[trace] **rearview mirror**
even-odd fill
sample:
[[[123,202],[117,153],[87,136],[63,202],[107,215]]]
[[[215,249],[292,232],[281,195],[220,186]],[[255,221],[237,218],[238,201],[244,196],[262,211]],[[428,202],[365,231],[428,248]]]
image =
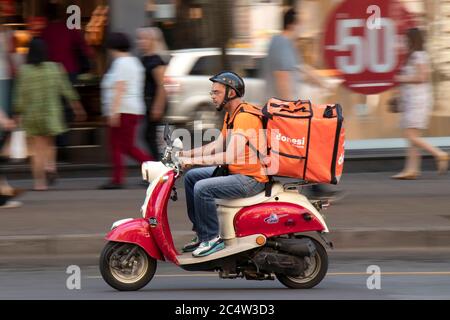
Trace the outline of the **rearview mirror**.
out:
[[[165,141],[167,145],[170,145],[171,144],[170,135],[170,129],[168,124],[166,122],[164,129],[164,141]]]
[[[180,138],[176,138],[173,143],[173,149],[179,150],[183,150],[183,143]]]

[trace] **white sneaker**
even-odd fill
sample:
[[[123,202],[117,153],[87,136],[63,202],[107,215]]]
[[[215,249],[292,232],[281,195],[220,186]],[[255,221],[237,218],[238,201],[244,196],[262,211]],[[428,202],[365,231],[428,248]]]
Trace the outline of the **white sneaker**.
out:
[[[208,241],[201,242],[197,249],[191,254],[195,257],[201,257],[209,255],[213,253],[221,250],[225,248],[225,244],[223,240],[218,236],[216,237]]]
[[[0,206],[0,208],[6,209],[17,208],[22,206],[22,202],[16,201],[7,201],[4,205]]]

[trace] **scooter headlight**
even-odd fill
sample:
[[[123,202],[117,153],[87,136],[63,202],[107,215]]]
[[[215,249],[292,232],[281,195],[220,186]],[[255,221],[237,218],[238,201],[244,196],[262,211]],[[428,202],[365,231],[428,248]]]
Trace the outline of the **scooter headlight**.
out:
[[[157,178],[168,171],[168,167],[167,167],[161,162],[147,161],[149,162],[144,162],[141,167],[142,179],[150,183]]]
[[[145,181],[148,181],[148,179],[147,164],[145,161],[141,166],[142,179]]]
[[[142,178],[144,181],[151,182],[154,178],[154,173],[152,169],[152,163],[154,167],[154,164],[156,163],[149,161],[148,162],[144,162],[141,167]]]

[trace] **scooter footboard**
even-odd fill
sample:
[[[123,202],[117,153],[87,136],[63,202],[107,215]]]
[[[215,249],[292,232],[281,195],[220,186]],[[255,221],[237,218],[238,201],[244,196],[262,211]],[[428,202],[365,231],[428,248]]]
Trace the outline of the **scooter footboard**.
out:
[[[150,227],[149,223],[146,219],[140,218],[142,219],[133,219],[124,223],[119,225],[111,230],[106,236],[105,239],[109,241],[128,243],[132,243],[137,245],[141,247],[146,251],[148,255],[155,259],[161,260],[165,260],[163,255],[161,251],[154,240],[150,231]]]

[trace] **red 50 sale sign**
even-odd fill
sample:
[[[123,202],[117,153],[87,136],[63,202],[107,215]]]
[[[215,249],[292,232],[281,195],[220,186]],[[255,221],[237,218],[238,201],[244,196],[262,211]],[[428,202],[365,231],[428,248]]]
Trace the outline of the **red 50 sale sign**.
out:
[[[341,72],[344,79],[344,83],[350,90],[364,94],[374,94],[382,92],[394,86],[393,77],[400,69],[405,57],[404,35],[407,29],[415,26],[411,13],[410,15],[398,0],[345,0],[331,13],[326,22],[326,30],[323,45],[323,49],[325,61],[330,68],[337,69]]]

